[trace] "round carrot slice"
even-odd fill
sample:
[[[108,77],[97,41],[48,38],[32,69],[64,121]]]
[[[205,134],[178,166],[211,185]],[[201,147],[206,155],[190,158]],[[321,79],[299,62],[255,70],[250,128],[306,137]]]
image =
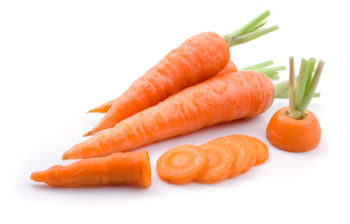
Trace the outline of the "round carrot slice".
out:
[[[176,184],[184,184],[189,182],[194,179],[204,171],[207,164],[207,158],[205,154],[197,146],[191,145],[181,145],[171,149],[166,152],[158,159],[157,164],[157,172],[160,178],[165,181],[169,183]]]
[[[267,145],[260,140],[254,137],[245,135],[233,135],[237,140],[241,142],[245,142],[245,144],[249,145],[251,150],[255,153],[256,157],[255,163],[254,165],[256,166],[266,162],[269,157],[269,153]]]
[[[230,174],[235,158],[233,151],[227,146],[209,142],[205,144],[200,146],[202,152],[204,152],[207,157],[208,162],[205,171],[196,178],[195,181],[201,183],[214,183],[226,178]]]
[[[210,142],[228,147],[233,153],[235,157],[235,161],[232,165],[230,174],[229,174],[228,178],[232,178],[247,171],[254,165],[255,161],[255,155],[251,149],[250,149],[253,145],[248,142],[244,141],[236,135],[232,135],[228,136],[215,139],[211,141]]]

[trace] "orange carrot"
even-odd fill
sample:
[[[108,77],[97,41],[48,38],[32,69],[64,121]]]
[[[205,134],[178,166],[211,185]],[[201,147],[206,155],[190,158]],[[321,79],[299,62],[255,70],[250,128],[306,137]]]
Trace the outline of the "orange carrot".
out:
[[[228,177],[229,176],[235,161],[235,155],[231,149],[227,147],[210,142],[200,146],[200,150],[205,154],[208,160],[208,163],[205,169],[205,171],[196,178],[195,181],[201,183],[212,183],[220,181]]]
[[[181,145],[167,151],[158,159],[157,164],[157,172],[160,178],[165,181],[169,183],[176,184],[184,184],[189,182],[199,176],[204,170],[207,164],[207,158],[205,154],[194,145]]]
[[[87,112],[89,113],[107,113],[110,108],[113,104],[115,100],[111,100],[109,101],[104,103],[99,106],[92,109]]]
[[[222,138],[217,138],[211,141],[211,144],[215,144],[223,148],[228,148],[233,152],[235,159],[234,163],[228,176],[228,178],[232,178],[247,171],[253,166],[254,166],[256,156],[251,149],[251,146],[247,140],[242,138],[237,135],[228,135],[230,136],[220,137]]]
[[[111,100],[102,104],[101,105],[94,108],[88,111],[88,113],[107,113],[109,109],[110,109],[114,102],[115,101],[119,100],[117,99],[113,100]],[[233,72],[237,72],[237,68],[235,64],[231,61],[230,60],[226,66],[225,66],[223,70],[220,71],[225,71],[225,72],[229,71]]]
[[[88,158],[108,155],[114,152],[126,151],[158,141],[168,138],[188,133],[209,126],[219,123],[226,122],[242,118],[257,116],[265,111],[272,103],[274,99],[274,88],[271,81],[262,73],[251,71],[241,71],[236,73],[228,72],[222,72],[210,79],[196,85],[183,90],[167,99],[155,106],[151,107],[132,116],[119,123],[114,127],[100,133],[81,143],[74,146],[63,154],[63,159],[73,159]]]
[[[324,63],[321,59],[315,71],[313,70],[316,63],[316,59],[312,58],[309,60],[302,59],[298,78],[295,87],[294,74],[294,61],[293,57],[290,57],[290,67],[289,90],[289,107],[282,108],[275,113],[270,120],[266,130],[267,138],[271,144],[280,149],[293,152],[305,152],[316,148],[320,141],[321,135],[321,129],[317,118],[311,111],[307,110],[307,107],[311,101],[320,77]]]
[[[275,67],[268,67],[273,64],[273,61],[267,61],[265,62],[250,66],[240,69],[242,71],[257,71],[263,73],[268,76],[271,80],[279,79],[278,72],[279,71],[287,69],[283,66]],[[115,100],[111,100],[107,102],[90,110],[88,113],[106,113],[110,108]],[[236,66],[231,60],[225,67],[223,70],[226,72],[229,71],[233,72],[237,72],[238,71]],[[277,88],[275,87],[276,92],[275,92],[275,97],[281,98],[285,97],[281,94],[285,93],[280,91],[286,89],[284,83],[282,83],[284,87],[279,87]],[[276,93],[279,94],[276,97]]]
[[[246,144],[246,147],[253,151],[253,152],[256,156],[255,157],[255,166],[259,165],[263,163],[268,159],[269,155],[268,149],[267,145],[258,139],[254,137],[245,135],[232,135],[233,140],[239,142],[243,144]]]
[[[212,77],[222,70],[229,62],[230,54],[229,47],[249,41],[277,29],[277,26],[265,29],[260,28],[266,23],[265,17],[269,16],[269,11],[266,11],[244,26],[240,29],[230,34],[223,37],[213,32],[207,32],[199,34],[188,39],[181,45],[173,50],[158,63],[132,84],[128,90],[115,100],[110,108],[99,123],[90,131],[84,135],[91,135],[102,130],[113,127],[118,123],[128,117],[159,103],[175,93],[185,88],[201,82]]]
[[[67,166],[56,165],[47,170],[43,171],[33,172],[31,175],[31,179],[38,182],[44,182],[53,187],[80,187],[89,186],[112,185],[133,185],[145,187],[149,187],[151,184],[151,172],[148,151],[140,151],[138,152],[115,153],[105,157],[82,160],[73,163]]]

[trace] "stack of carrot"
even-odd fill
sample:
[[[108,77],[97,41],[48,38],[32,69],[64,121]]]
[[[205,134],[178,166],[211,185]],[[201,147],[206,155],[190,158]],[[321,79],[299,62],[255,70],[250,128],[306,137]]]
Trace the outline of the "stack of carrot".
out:
[[[62,159],[83,159],[65,167],[61,166],[55,166],[46,171],[34,172],[31,177],[34,181],[45,182],[52,186],[70,187],[127,184],[149,187],[151,183],[151,173],[148,152],[126,152],[161,140],[195,131],[204,127],[243,118],[254,117],[266,111],[271,105],[277,92],[283,96],[288,89],[273,85],[270,79],[276,79],[278,71],[285,67],[278,67],[268,68],[273,62],[267,62],[245,68],[238,71],[234,63],[230,59],[230,47],[247,42],[279,28],[277,26],[263,28],[270,13],[266,11],[235,32],[222,37],[216,33],[210,32],[201,33],[188,39],[178,47],[173,50],[159,62],[131,85],[122,95],[117,98],[89,111],[106,113],[98,125],[84,135],[94,135],[85,141],[77,144],[63,154]],[[264,162],[267,158],[267,148],[258,140],[240,136],[217,139],[200,146],[201,150],[197,150],[195,146],[182,146],[192,153],[198,155],[196,159],[196,175],[191,174],[184,179],[189,182],[193,176],[197,182],[215,182],[227,177],[232,177],[244,172],[254,165]],[[158,172],[161,177],[167,173],[166,163],[159,162]],[[213,157],[222,159],[221,163],[211,162]],[[173,179],[162,178],[174,183]],[[257,153],[253,150],[262,150]],[[202,169],[198,164],[203,165]]]
[[[200,146],[188,145],[182,145],[171,149],[164,153],[159,159],[157,163],[157,171],[160,178],[168,183],[179,184],[184,184],[193,181],[200,183],[214,183],[222,180],[226,178],[232,178],[244,173],[254,166],[264,163],[269,158],[268,148],[265,144],[256,138],[244,135],[232,135],[214,139]]]

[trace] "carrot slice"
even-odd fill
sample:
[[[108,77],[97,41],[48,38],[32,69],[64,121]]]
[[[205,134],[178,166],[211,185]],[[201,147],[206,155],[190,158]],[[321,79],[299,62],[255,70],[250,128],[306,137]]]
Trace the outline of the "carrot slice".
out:
[[[262,164],[267,161],[267,160],[269,157],[269,153],[267,145],[260,140],[254,137],[245,135],[235,135],[236,137],[234,138],[241,139],[237,141],[249,143],[250,147],[250,148],[255,154],[256,155],[255,166]]]
[[[255,155],[251,149],[249,148],[253,147],[247,142],[244,142],[239,138],[235,135],[231,135],[229,136],[223,137],[215,139],[211,141],[210,140],[211,144],[215,144],[227,147],[232,150],[233,154],[234,154],[235,160],[231,168],[231,171],[227,178],[232,178],[247,171],[254,165],[255,161]]]
[[[157,164],[157,172],[160,178],[165,181],[169,183],[176,184],[183,184],[187,183],[191,181],[200,175],[204,171],[207,164],[207,158],[204,152],[201,151],[197,146],[191,145],[181,145],[171,149],[166,152],[158,159]]]
[[[233,152],[230,148],[225,145],[221,145],[210,142],[200,146],[201,150],[205,153],[208,161],[205,171],[196,178],[195,181],[201,183],[214,183],[226,178],[230,175],[231,171],[233,165],[235,160],[235,156]]]

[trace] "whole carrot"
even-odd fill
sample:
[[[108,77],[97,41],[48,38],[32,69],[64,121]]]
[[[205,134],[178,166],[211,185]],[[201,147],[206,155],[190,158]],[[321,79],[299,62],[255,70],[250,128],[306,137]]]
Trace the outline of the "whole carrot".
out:
[[[260,15],[237,31],[222,37],[214,32],[207,32],[201,33],[190,38],[169,53],[159,62],[131,85],[123,94],[113,101],[112,105],[99,123],[90,131],[84,135],[90,135],[105,129],[110,128],[126,118],[134,114],[159,103],[175,93],[185,88],[210,78],[222,70],[229,62],[230,54],[229,48],[233,46],[247,42],[279,28],[276,26],[265,29],[260,28],[266,23],[265,18],[270,15],[269,11],[265,11]]]
[[[140,112],[122,121],[112,128],[106,130],[75,146],[63,154],[63,159],[71,159],[88,158],[108,155],[114,152],[125,151],[131,150],[157,141],[195,131],[204,127],[216,124],[246,117],[253,117],[265,111],[272,104],[274,97],[274,86],[267,76],[261,73],[253,71],[242,71],[234,73],[229,71],[222,71],[217,75],[208,80],[193,86],[187,88],[171,96],[157,105]]]
[[[148,151],[141,151],[137,152],[115,153],[105,157],[82,160],[78,161],[67,166],[56,165],[45,171],[32,172],[31,179],[38,182],[44,182],[51,186],[58,187],[75,187],[90,186],[113,185],[135,185],[145,187],[149,187],[151,184],[151,172]]]
[[[266,130],[268,140],[271,144],[280,149],[293,152],[304,152],[312,150],[319,144],[321,136],[321,130],[319,122],[316,116],[310,111],[307,108],[312,98],[315,94],[315,90],[321,75],[324,64],[323,60],[319,61],[318,65],[315,71],[314,70],[316,59],[312,58],[308,60],[302,59],[300,68],[299,75],[296,81],[294,76],[294,60],[291,56],[290,61],[289,95],[289,107],[282,108],[275,113],[270,120]]]
[[[268,61],[250,66],[240,69],[240,71],[258,71],[267,75],[270,79],[274,80],[279,78],[278,74],[278,70],[279,71],[287,69],[283,66],[275,67],[271,67],[269,66],[273,64],[273,61]],[[108,111],[113,104],[115,100],[110,100],[88,111],[88,113],[104,113],[108,112]],[[228,63],[223,70],[234,72],[238,72],[236,65],[231,61]],[[284,83],[282,83],[283,87],[278,94],[282,94],[289,89],[285,87]],[[283,97],[278,97],[281,98]]]

